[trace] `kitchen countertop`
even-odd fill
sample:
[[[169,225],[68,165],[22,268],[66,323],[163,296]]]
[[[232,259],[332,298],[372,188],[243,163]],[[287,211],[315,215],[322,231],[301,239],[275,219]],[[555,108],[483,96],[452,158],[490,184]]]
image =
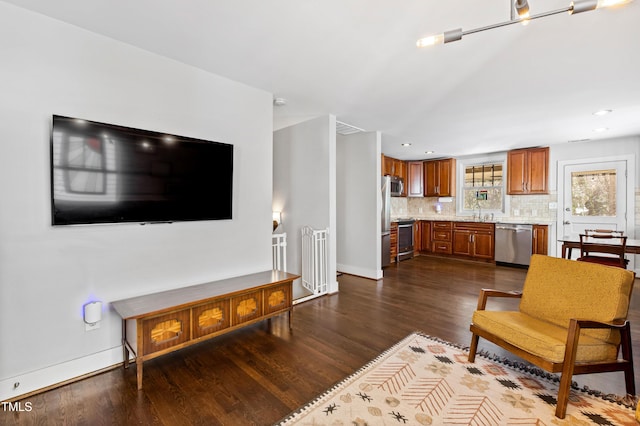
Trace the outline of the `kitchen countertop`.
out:
[[[411,219],[418,221],[418,220],[439,221],[468,222],[491,223],[500,223],[523,224],[529,224],[550,225],[556,222],[548,219],[540,218],[507,217],[502,217],[494,218],[494,220],[480,221],[467,216],[452,216],[430,215],[428,216],[400,217],[392,218],[391,221],[394,222]]]

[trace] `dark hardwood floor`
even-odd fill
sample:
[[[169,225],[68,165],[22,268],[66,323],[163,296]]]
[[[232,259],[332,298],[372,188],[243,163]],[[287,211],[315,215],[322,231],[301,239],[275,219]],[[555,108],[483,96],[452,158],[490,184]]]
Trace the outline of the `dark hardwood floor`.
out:
[[[114,424],[119,425],[271,425],[313,398],[366,363],[413,331],[418,331],[466,346],[470,342],[469,323],[480,288],[521,289],[526,271],[521,269],[432,257],[418,257],[385,269],[385,278],[379,282],[346,275],[339,276],[340,292],[296,305],[293,316],[293,333],[289,333],[286,315],[239,330],[145,363],[143,391],[136,391],[135,364],[126,370],[120,368],[25,399],[21,403],[30,403],[32,411],[19,413],[0,411],[0,424],[47,425],[51,424],[82,425]],[[640,311],[637,293],[632,300],[631,324],[640,324]],[[481,339],[481,349],[506,354]],[[640,342],[640,325],[632,329],[635,342]],[[502,307],[516,307],[514,300],[508,300]],[[634,347],[637,365],[640,347],[638,343]]]

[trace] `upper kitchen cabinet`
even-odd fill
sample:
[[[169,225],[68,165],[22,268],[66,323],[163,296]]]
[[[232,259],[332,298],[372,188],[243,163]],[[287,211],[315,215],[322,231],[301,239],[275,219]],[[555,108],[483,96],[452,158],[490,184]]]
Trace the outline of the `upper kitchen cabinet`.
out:
[[[456,186],[455,182],[456,168],[456,159],[450,158],[446,159],[424,161],[424,196],[455,196],[455,192]]]
[[[382,175],[388,175],[392,176],[405,177],[405,162],[401,160],[386,156],[383,153],[382,158]]]
[[[387,175],[401,177],[405,184],[402,190],[402,196],[407,196],[407,171],[406,162],[401,160],[386,156],[383,153],[382,158],[382,176]]]
[[[507,194],[512,195],[537,194],[548,194],[549,147],[543,148],[534,148],[509,151],[507,157]]]
[[[423,197],[424,195],[423,181],[424,171],[424,166],[422,161],[408,161],[407,164],[407,179],[406,184],[408,197]]]

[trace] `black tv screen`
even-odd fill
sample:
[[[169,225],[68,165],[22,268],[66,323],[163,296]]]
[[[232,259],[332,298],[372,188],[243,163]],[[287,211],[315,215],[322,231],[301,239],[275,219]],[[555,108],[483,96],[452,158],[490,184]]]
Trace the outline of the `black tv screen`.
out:
[[[150,223],[182,221],[232,219],[233,145],[222,143],[54,115],[51,135],[52,225],[71,225],[128,222]]]

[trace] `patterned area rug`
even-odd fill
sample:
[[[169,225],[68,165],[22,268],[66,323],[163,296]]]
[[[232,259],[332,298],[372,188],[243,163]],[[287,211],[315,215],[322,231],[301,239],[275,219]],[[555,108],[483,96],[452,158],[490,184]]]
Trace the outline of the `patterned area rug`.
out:
[[[310,403],[301,408],[279,423],[279,425],[476,425],[638,425],[631,407],[632,401],[617,401],[615,397],[577,389],[572,390],[565,420],[554,417],[557,392],[557,379],[552,375],[520,365],[507,365],[480,354],[473,365],[467,361],[467,352],[447,342],[415,332]]]

